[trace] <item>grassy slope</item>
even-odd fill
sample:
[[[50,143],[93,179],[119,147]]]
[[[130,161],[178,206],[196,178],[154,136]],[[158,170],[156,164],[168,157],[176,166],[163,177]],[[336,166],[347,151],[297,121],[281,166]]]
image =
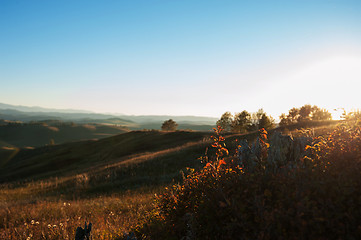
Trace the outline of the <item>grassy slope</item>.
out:
[[[125,132],[125,128],[107,125],[85,125],[87,124],[77,125],[63,124],[59,125],[35,124],[27,124],[15,125],[8,124],[10,125],[0,125],[0,146],[12,145],[18,147],[37,147],[46,145],[50,143],[52,138],[56,144],[72,141],[76,141],[88,139],[98,139]]]
[[[1,175],[0,180],[18,180],[26,178],[37,179],[56,175],[60,176],[65,175],[74,175],[74,173],[82,173],[90,171],[97,171],[101,168],[106,170],[110,168],[114,169],[118,165],[124,165],[129,166],[133,163],[137,162],[137,168],[141,167],[140,162],[146,161],[151,162],[157,159],[166,159],[181,158],[183,153],[185,158],[192,159],[192,155],[189,156],[194,149],[197,153],[194,157],[199,156],[204,149],[202,141],[210,133],[192,132],[169,132],[147,131],[135,131],[95,141],[94,140],[64,144],[33,149],[22,149],[10,160],[3,165],[0,171]],[[157,171],[160,167],[155,167]],[[151,173],[150,169],[147,173]]]
[[[145,212],[152,209],[152,199],[155,193],[159,193],[174,180],[179,181],[181,176],[180,170],[186,171],[186,167],[196,167],[201,165],[197,158],[203,154],[210,142],[204,141],[210,133],[190,132],[178,132],[136,131],[95,141],[88,141],[51,146],[29,150],[22,150],[0,168],[0,175],[1,181],[12,179],[11,183],[0,184],[0,238],[9,239],[21,239],[18,235],[27,236],[32,233],[35,238],[41,239],[43,233],[50,239],[73,239],[75,227],[83,225],[85,219],[94,223],[93,235],[94,239],[115,239],[143,219]],[[232,149],[232,140],[241,137],[237,134],[229,136],[227,145]],[[47,224],[60,224],[66,222],[67,226],[48,229]],[[40,221],[39,225],[29,225],[31,220]],[[242,137],[253,138],[258,134],[251,134]],[[70,203],[65,208],[63,202]]]
[[[0,175],[3,180],[10,177],[14,181],[10,183],[3,183],[0,188],[0,239],[24,239],[32,233],[33,239],[74,239],[74,231],[76,227],[84,224],[84,220],[91,221],[94,225],[93,235],[94,239],[114,239],[120,236],[144,218],[146,212],[152,209],[152,201],[154,194],[159,192],[176,177],[181,175],[179,171],[185,167],[199,165],[198,157],[204,152],[206,143],[203,138],[209,137],[209,133],[193,132],[178,132],[136,131],[96,141],[88,141],[51,146],[29,150],[22,150],[13,158],[3,166]],[[56,227],[47,228],[49,224]],[[28,181],[24,181],[24,177],[28,177]],[[32,220],[39,223],[31,224]]]
[[[98,140],[91,140],[44,147],[33,149],[24,149],[8,148],[0,151],[0,182],[13,181],[28,179],[32,180],[43,179],[56,176],[60,177],[65,176],[73,176],[86,173],[91,177],[92,186],[98,188],[98,182],[101,185],[128,182],[136,183],[140,185],[149,183],[157,179],[158,183],[161,179],[169,181],[179,174],[179,171],[187,167],[195,167],[200,165],[196,159],[203,154],[209,143],[204,140],[209,137],[211,133],[207,132],[188,132],[184,131],[170,132],[148,131],[134,131]],[[231,143],[233,139],[239,138],[240,134],[236,134],[229,138],[228,144],[230,148],[234,148]],[[257,136],[257,132],[242,136],[252,139]],[[290,126],[290,131],[296,126]]]

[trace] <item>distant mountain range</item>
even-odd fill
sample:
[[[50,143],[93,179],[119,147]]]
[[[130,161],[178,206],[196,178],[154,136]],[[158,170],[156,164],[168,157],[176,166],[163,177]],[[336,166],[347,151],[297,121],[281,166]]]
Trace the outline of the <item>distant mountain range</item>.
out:
[[[24,112],[50,112],[69,113],[91,113],[93,112],[83,110],[65,109],[55,109],[45,108],[34,106],[30,106],[12,105],[8,104],[0,103],[0,109],[12,109]]]
[[[0,119],[6,120],[27,122],[36,121],[57,120],[65,122],[87,123],[110,124],[114,124],[124,126],[130,129],[141,129],[145,128],[149,129],[160,129],[162,122],[169,119],[173,119],[179,124],[179,128],[195,130],[210,130],[215,125],[217,118],[197,116],[181,116],[159,115],[142,115],[138,116],[134,115],[118,115],[94,113],[92,112],[82,110],[62,109],[53,109],[38,107],[17,106],[8,104],[0,103]]]

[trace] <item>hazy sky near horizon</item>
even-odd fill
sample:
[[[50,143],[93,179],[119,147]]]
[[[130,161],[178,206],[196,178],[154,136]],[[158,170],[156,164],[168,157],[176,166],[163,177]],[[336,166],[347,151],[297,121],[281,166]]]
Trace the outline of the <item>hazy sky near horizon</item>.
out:
[[[171,1],[134,0],[124,1],[61,0],[56,1],[36,0],[3,0],[0,4],[0,102],[9,104],[58,108],[68,108],[139,115],[150,114],[219,116],[226,111],[239,112],[243,110],[254,111],[261,108],[275,117],[293,107],[299,107],[307,103],[330,109],[339,107],[361,108],[361,1],[306,1]]]

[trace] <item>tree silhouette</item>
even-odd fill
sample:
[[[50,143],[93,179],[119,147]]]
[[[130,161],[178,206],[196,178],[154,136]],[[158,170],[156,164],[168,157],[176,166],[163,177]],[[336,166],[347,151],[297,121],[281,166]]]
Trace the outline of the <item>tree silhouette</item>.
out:
[[[281,126],[285,126],[290,124],[290,121],[286,115],[287,114],[282,113],[279,117],[280,120],[279,125]]]
[[[232,122],[232,131],[234,132],[238,132],[243,133],[247,132],[252,124],[251,119],[251,114],[245,110],[240,113],[236,113]]]
[[[233,117],[231,113],[229,112],[225,112],[217,122],[217,126],[219,126],[227,132],[231,131],[232,121],[233,123]]]
[[[272,128],[274,124],[274,119],[271,117],[266,115],[268,114],[261,108],[256,112],[252,114],[251,121],[252,121],[252,125],[250,128],[250,130],[255,130],[263,128],[268,129]]]
[[[269,129],[273,128],[274,124],[274,119],[271,117],[269,117],[265,114],[267,113],[263,113],[258,123],[258,129],[260,129],[264,128],[268,130]]]
[[[326,109],[322,109],[316,106],[314,106],[313,109],[311,117],[312,120],[331,120],[332,118],[331,112],[330,114]]]
[[[175,131],[177,129],[178,125],[174,120],[170,119],[165,121],[164,121],[161,127],[162,130],[165,131]]]
[[[300,108],[294,108],[290,109],[288,115],[283,114],[279,117],[280,119],[280,126],[284,126],[292,124],[299,122],[309,121],[313,121],[332,120],[332,115],[326,109],[322,109],[315,105],[313,106],[306,104]]]
[[[293,108],[289,110],[289,114],[287,116],[289,123],[289,124],[294,123],[296,123],[298,121],[299,113],[299,109],[297,108]]]
[[[298,121],[300,122],[310,120],[310,114],[312,113],[313,109],[313,107],[311,105],[307,104],[303,106],[302,106],[299,111],[299,116]]]

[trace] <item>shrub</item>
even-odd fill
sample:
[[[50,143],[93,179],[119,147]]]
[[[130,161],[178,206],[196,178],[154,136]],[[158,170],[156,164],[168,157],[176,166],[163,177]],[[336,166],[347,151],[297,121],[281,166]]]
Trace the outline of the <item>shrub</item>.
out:
[[[313,143],[306,146],[307,156],[300,159],[294,167],[288,168],[284,171],[268,171],[264,161],[256,161],[257,167],[252,171],[243,168],[236,154],[230,157],[220,134],[221,130],[217,128],[212,147],[216,149],[214,157],[206,156],[202,158],[205,165],[200,171],[194,171],[185,178],[182,184],[176,184],[157,198],[158,208],[154,211],[150,222],[137,230],[145,238],[184,239],[361,239],[361,179],[360,175],[361,167],[361,128],[341,126],[327,136],[314,138]],[[266,159],[269,149],[267,142],[267,132],[261,130],[261,139],[263,143],[263,160]]]

